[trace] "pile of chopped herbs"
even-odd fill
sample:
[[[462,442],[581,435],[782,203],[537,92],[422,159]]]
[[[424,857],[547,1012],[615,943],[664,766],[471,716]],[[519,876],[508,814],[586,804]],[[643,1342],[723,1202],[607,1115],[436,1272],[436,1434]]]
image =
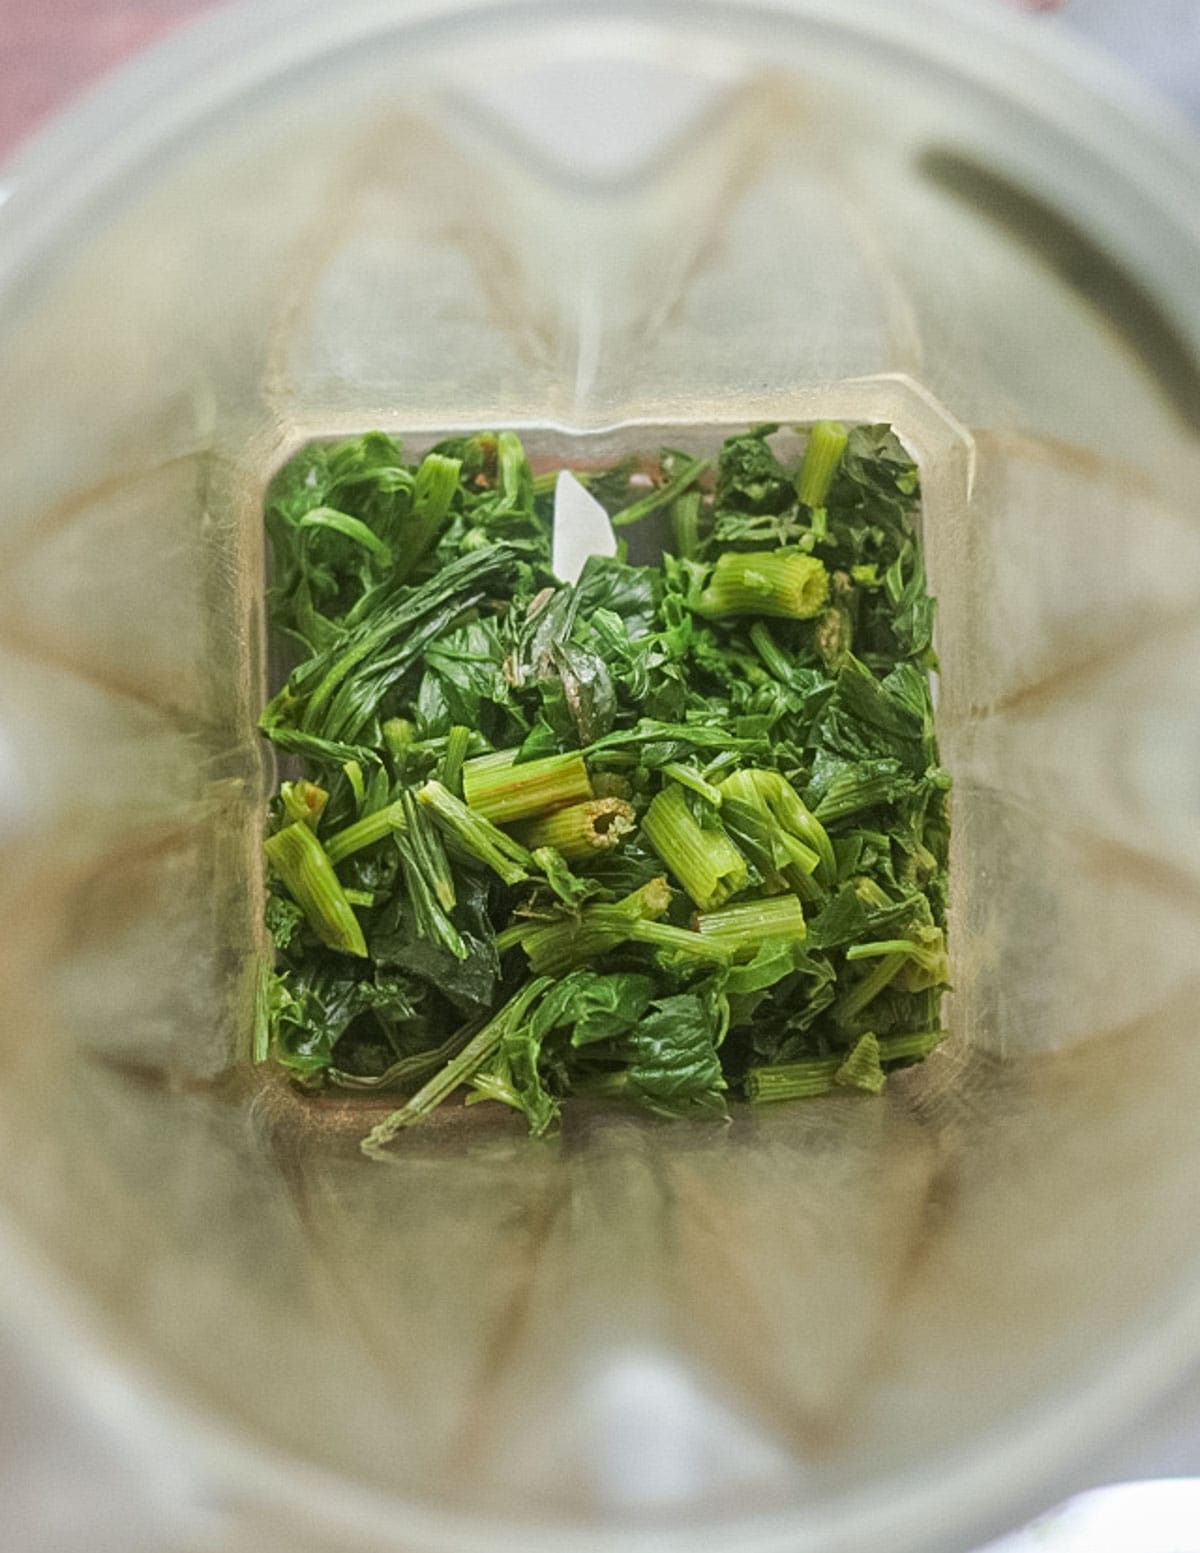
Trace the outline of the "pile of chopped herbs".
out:
[[[797,468],[781,463],[771,425],[726,440],[715,463],[666,449],[657,461],[580,474],[622,533],[631,525],[658,565],[592,556],[574,587],[551,574],[553,473],[534,476],[519,438],[508,432],[449,439],[413,463],[382,433],[306,448],[273,479],[265,513],[273,554],[270,622],[294,665],[260,721],[291,774],[269,807],[267,920],[278,962],[262,996],[256,1046],[304,1086],[395,1091],[404,1102],[365,1142],[372,1152],[465,1085],[467,1103],[496,1100],[523,1112],[534,1135],[550,1131],[573,1095],[625,1101],[662,1115],[724,1114],[730,1092],[760,1102],[823,1094],[838,1085],[879,1092],[889,1071],[922,1059],[937,1044],[944,986],[949,777],[939,766],[930,693],[934,607],[923,575],[917,470],[888,426],[813,426]]]

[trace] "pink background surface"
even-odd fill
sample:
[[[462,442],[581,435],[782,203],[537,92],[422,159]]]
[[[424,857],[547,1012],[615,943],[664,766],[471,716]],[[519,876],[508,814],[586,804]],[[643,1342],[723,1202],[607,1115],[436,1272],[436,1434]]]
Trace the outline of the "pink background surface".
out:
[[[198,12],[212,7],[212,0],[113,0],[0,0],[0,156],[4,155],[35,125],[105,72]]]

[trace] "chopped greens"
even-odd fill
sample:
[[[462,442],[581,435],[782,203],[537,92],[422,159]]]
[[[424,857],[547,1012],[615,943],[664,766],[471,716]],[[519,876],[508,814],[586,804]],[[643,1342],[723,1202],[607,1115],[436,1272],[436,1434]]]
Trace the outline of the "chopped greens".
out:
[[[305,448],[271,482],[265,514],[273,557],[270,624],[294,664],[259,721],[286,764],[267,822],[267,921],[278,963],[260,990],[255,1048],[304,1086],[397,1090],[404,1101],[363,1143],[374,1154],[460,1089],[468,1104],[495,1101],[521,1112],[535,1137],[552,1130],[572,1096],[634,1104],[660,1116],[725,1115],[730,1093],[759,1103],[852,1090],[879,1093],[892,1069],[922,1060],[936,1046],[947,965],[948,776],[939,765],[930,688],[934,610],[920,549],[918,471],[889,427],[819,422],[795,468],[780,462],[769,425],[727,439],[714,461],[665,449],[656,465],[637,460],[579,477],[658,564],[593,556],[573,587],[550,572],[554,471],[534,476],[519,438],[507,432],[449,439],[413,462],[383,433]]]

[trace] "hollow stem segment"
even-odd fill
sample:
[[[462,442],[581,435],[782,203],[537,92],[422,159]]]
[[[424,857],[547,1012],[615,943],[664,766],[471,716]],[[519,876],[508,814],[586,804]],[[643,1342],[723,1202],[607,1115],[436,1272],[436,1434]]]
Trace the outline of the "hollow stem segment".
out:
[[[532,851],[545,847],[555,848],[567,862],[583,862],[605,855],[617,846],[634,828],[634,810],[630,804],[618,798],[602,798],[584,801],[542,816],[519,827],[516,832],[518,839]]]
[[[699,615],[716,620],[739,616],[775,617],[799,620],[812,618],[821,612],[829,596],[829,576],[821,560],[797,548],[758,552],[724,552],[717,560],[707,585],[690,603]]]

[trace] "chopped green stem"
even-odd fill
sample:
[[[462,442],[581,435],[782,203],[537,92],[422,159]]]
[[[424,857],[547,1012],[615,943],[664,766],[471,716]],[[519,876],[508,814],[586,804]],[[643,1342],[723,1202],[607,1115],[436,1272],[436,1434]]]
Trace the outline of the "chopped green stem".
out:
[[[281,802],[289,821],[305,823],[315,831],[330,796],[325,788],[306,780],[281,783],[280,794]]]
[[[448,910],[454,906],[454,886],[444,851],[428,817],[428,810],[421,810],[410,793],[405,793],[408,804],[405,833],[396,835],[396,844],[400,855],[405,888],[412,911],[417,936],[448,951],[459,960],[465,960],[470,952],[448,915]]]
[[[371,908],[375,903],[376,896],[374,892],[348,888],[344,888],[344,894],[347,901],[353,906]]]
[[[450,728],[447,738],[441,766],[441,782],[456,797],[462,797],[462,769],[469,747],[472,735],[471,729],[463,725],[455,725]]]
[[[949,966],[943,930],[931,925],[917,926],[908,953],[908,962],[897,984],[904,990],[910,992],[924,991],[938,985],[945,985],[949,979]]]
[[[635,811],[629,803],[617,798],[599,798],[572,805],[542,816],[519,827],[517,831],[518,839],[532,851],[545,847],[555,848],[567,862],[581,862],[601,856],[615,848],[634,827]]]
[[[404,1129],[424,1119],[458,1087],[467,1082],[498,1049],[506,1034],[520,1026],[535,1002],[551,984],[547,978],[534,978],[525,984],[471,1040],[403,1106],[378,1123],[363,1140],[360,1148],[369,1155],[378,1154]]]
[[[833,1004],[831,1011],[836,1022],[841,1026],[858,1015],[891,983],[904,967],[908,956],[906,952],[886,955],[879,959],[868,973]]]
[[[910,940],[898,939],[854,944],[846,950],[846,959],[851,962],[896,954],[908,955],[919,953],[922,946]]]
[[[668,777],[694,792],[715,808],[719,808],[722,800],[721,790],[708,781],[703,774],[693,768],[677,762],[668,762],[661,768],[664,776]]]
[[[433,894],[444,911],[453,910],[457,903],[456,890],[452,873],[441,838],[428,807],[420,804],[416,795],[411,789],[403,793],[401,800],[405,824],[405,848],[409,850]]]
[[[811,904],[818,904],[827,898],[826,892],[814,875],[806,875],[798,867],[789,867],[786,872],[786,883],[790,885],[801,901]]]
[[[534,972],[556,977],[628,941],[639,922],[654,921],[664,915],[670,905],[671,893],[665,879],[659,878],[649,882],[615,904],[591,906],[582,911],[577,918],[548,923],[523,936],[522,942]]]
[[[515,884],[528,879],[532,861],[529,851],[478,813],[473,811],[438,781],[428,781],[420,790],[417,796],[420,802],[429,807],[444,832],[473,857],[490,868],[507,884]]]
[[[696,916],[693,922],[699,934],[727,945],[733,954],[753,954],[768,940],[803,941],[807,935],[807,927],[800,901],[793,893],[739,904]]]
[[[646,944],[703,961],[728,962],[734,955],[734,947],[723,940],[669,924],[652,921],[637,921],[630,925],[627,936],[630,941]]]
[[[765,805],[742,801],[723,788],[722,822],[731,838],[760,874],[768,893],[778,893],[786,887],[782,872],[784,863],[780,853],[778,830]]]
[[[762,620],[753,622],[748,633],[752,644],[762,660],[764,665],[774,678],[786,685],[790,684],[792,677],[792,665],[788,657],[775,641],[768,626]]]
[[[761,812],[765,810],[781,832],[801,843],[808,852],[815,853],[818,861],[815,870],[817,881],[831,887],[837,876],[836,856],[827,832],[783,775],[776,771],[747,768],[725,778],[721,784],[723,794]],[[786,845],[784,861],[795,865],[801,873],[813,874],[814,869],[807,866],[807,859]]]
[[[823,825],[810,810],[792,785],[780,773],[774,773],[775,779],[767,796],[768,806],[788,833],[816,852],[819,860],[817,875],[825,884],[832,884],[837,875],[837,862],[832,843]]]
[[[881,1061],[888,1062],[926,1058],[945,1038],[947,1031],[936,1029],[929,1031],[895,1035],[880,1038],[879,1043]]]
[[[806,878],[815,872],[820,862],[819,854],[796,837],[785,831],[780,831],[777,838],[778,846],[785,856],[785,871],[790,879],[796,872]]]
[[[359,819],[327,839],[325,843],[325,849],[331,863],[338,864],[351,855],[379,842],[405,827],[404,806],[398,801]]]
[[[810,508],[825,508],[832,481],[841,463],[848,441],[847,428],[839,422],[819,421],[811,427],[807,448],[797,477],[796,488],[800,501]]]
[[[860,876],[854,880],[855,891],[859,899],[866,905],[879,910],[885,910],[890,908],[895,904],[878,883],[867,876]]]
[[[930,875],[937,871],[938,864],[937,859],[931,851],[921,842],[917,842],[913,850],[913,863],[920,872],[926,875]]]
[[[614,528],[624,527],[642,520],[675,501],[680,496],[710,467],[709,461],[702,458],[682,459],[678,460],[678,467],[668,480],[637,501],[613,515],[610,521]]]
[[[758,1067],[748,1074],[745,1083],[747,1099],[757,1102],[781,1101],[827,1094],[835,1088],[835,1076],[845,1068],[850,1058],[845,1055],[793,1063]],[[945,1037],[945,1031],[934,1030],[877,1038],[878,1060],[883,1064],[925,1058]]]
[[[531,508],[534,494],[533,478],[523,444],[518,436],[510,431],[502,431],[497,437],[497,484],[502,498],[496,509],[497,515],[513,511],[525,511]]]
[[[512,949],[521,945],[532,935],[546,926],[544,920],[530,920],[514,924],[496,934],[496,945],[498,953],[502,955]]]
[[[745,887],[749,877],[746,861],[722,829],[713,821],[713,828],[701,827],[688,809],[683,790],[678,784],[672,783],[662,790],[651,803],[643,819],[642,834],[668,870],[676,877],[694,903],[703,910],[711,910]]]
[[[577,920],[551,923],[526,936],[523,943],[532,972],[558,977],[628,941],[635,922],[615,905],[599,905],[584,910]]]
[[[368,954],[361,928],[338,880],[326,851],[308,826],[302,822],[295,822],[264,841],[264,850],[275,872],[303,911],[308,922],[322,943],[334,950],[363,958]]]
[[[671,523],[675,554],[684,559],[695,559],[699,553],[700,543],[699,523],[700,505],[700,492],[695,490],[684,493],[675,500],[671,509]]]
[[[573,752],[515,764],[516,751],[502,751],[465,762],[462,770],[464,797],[470,808],[495,824],[508,824],[532,818],[594,796],[587,768],[581,753]]]
[[[834,1057],[787,1064],[760,1067],[752,1070],[745,1079],[745,1091],[748,1100],[755,1103],[764,1103],[814,1097],[830,1093],[834,1088],[834,1077],[845,1059]]]
[[[807,620],[820,613],[828,598],[829,578],[822,561],[795,548],[760,552],[724,552],[717,561],[707,587],[690,602],[694,611],[707,618],[720,619],[745,615]]]
[[[658,920],[669,910],[672,899],[672,891],[665,877],[659,876],[642,885],[615,904],[634,920]]]
[[[835,1074],[834,1082],[841,1086],[860,1089],[875,1094],[882,1093],[887,1078],[881,1064],[879,1039],[870,1031],[860,1037]]]

